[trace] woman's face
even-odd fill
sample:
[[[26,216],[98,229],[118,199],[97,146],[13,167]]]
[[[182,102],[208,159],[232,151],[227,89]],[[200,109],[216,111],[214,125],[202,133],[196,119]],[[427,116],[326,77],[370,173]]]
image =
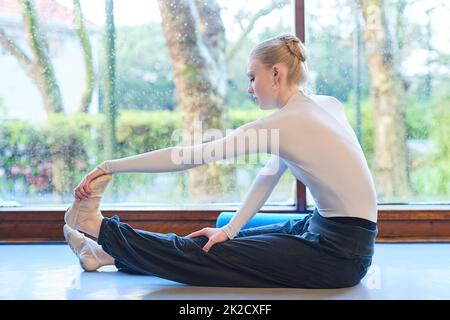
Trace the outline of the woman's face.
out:
[[[276,70],[273,68],[269,68],[264,65],[256,58],[251,58],[249,62],[248,71],[247,75],[249,80],[248,93],[252,96],[255,101],[260,107],[262,109],[271,109],[277,107],[277,100],[278,92],[275,85]]]

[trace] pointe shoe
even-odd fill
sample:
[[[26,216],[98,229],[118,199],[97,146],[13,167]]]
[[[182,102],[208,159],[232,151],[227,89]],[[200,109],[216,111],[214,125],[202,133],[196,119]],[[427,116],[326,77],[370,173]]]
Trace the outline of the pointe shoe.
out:
[[[89,186],[92,192],[89,198],[84,200],[75,199],[73,203],[66,212],[64,217],[65,223],[73,229],[84,231],[80,226],[83,221],[91,219],[97,216],[103,218],[99,210],[100,203],[102,195],[112,179],[112,174],[107,174],[99,176],[90,182]]]
[[[68,244],[72,250],[79,259],[80,266],[86,271],[90,272],[95,271],[102,266],[101,262],[99,258],[95,253],[95,249],[100,246],[91,239],[87,237],[78,231],[71,228],[66,224],[63,229],[65,239]]]

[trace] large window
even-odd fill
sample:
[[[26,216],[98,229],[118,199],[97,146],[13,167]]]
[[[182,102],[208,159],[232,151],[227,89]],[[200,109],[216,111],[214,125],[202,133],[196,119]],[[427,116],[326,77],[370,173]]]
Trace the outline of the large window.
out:
[[[108,1],[82,1],[79,8],[70,0],[28,1],[0,1],[0,71],[0,206],[64,204],[73,201],[72,191],[84,175],[104,160],[125,157],[174,145],[172,134],[177,129],[191,129],[195,120],[202,119],[204,128],[231,129],[265,115],[248,96],[246,71],[248,51],[259,41],[283,32],[294,32],[294,7],[292,1],[172,1],[136,1],[114,0],[108,12],[104,6]],[[235,164],[217,163],[178,173],[138,174],[117,174],[105,197],[105,203],[174,205],[239,203],[259,170],[268,159],[267,154],[236,160]],[[196,94],[194,87],[189,89],[192,74],[179,72],[182,59],[174,61],[175,54],[201,60],[202,70],[198,70],[210,94]],[[268,204],[294,205],[296,180],[291,174],[285,174],[269,199]],[[185,6],[175,17],[176,7]],[[188,42],[176,41],[184,37],[190,37]]]
[[[450,27],[450,3],[446,1],[431,1],[389,0],[371,1],[325,0],[321,1],[305,1],[305,32],[309,67],[312,72],[310,90],[318,94],[333,95],[344,103],[348,119],[355,130],[368,160],[371,171],[374,176],[380,204],[403,204],[450,203],[450,146],[449,142],[450,104],[450,44],[448,34]]]
[[[28,1],[5,0],[0,2],[0,206],[64,204],[72,201],[72,190],[84,175],[103,160],[128,156],[174,145],[171,134],[178,129],[191,129],[195,119],[205,119],[204,126],[226,130],[265,115],[247,96],[246,59],[251,48],[262,39],[303,27],[300,15],[294,22],[294,8],[305,8],[305,28],[304,32],[308,53],[307,62],[312,75],[308,84],[310,92],[335,96],[343,102],[349,120],[358,136],[375,180],[379,204],[450,203],[449,88],[450,44],[448,40],[450,5],[448,1],[410,0],[359,1],[345,0],[301,1],[179,1],[190,5],[176,14],[178,0],[161,9],[156,0],[114,0],[111,12],[115,23],[114,33],[115,93],[111,102],[109,91],[111,63],[105,52],[113,53],[107,40],[105,1],[81,1],[81,12],[70,0]],[[175,205],[240,203],[259,169],[269,157],[262,155],[235,160],[238,164],[216,164],[178,173],[140,174],[118,174],[105,199],[105,203]],[[175,52],[197,54],[196,59],[204,59],[206,80],[212,93],[202,97],[203,101],[190,101],[188,92],[183,90],[191,73],[184,73],[179,79],[173,57]],[[296,180],[286,172],[266,204],[294,204],[301,192],[295,192]],[[193,48],[172,47],[189,34]],[[311,207],[315,203],[307,190],[307,204]],[[179,18],[185,21],[180,25],[166,25]]]

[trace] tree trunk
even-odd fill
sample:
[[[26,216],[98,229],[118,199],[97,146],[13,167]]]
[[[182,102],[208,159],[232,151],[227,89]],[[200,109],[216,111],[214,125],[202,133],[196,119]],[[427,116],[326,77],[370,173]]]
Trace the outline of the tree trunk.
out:
[[[115,32],[114,19],[113,0],[106,0],[105,3],[106,23],[105,38],[105,70],[106,74],[104,84],[104,88],[103,92],[104,98],[105,128],[105,155],[107,159],[113,159],[116,152],[116,113],[117,113],[115,85],[116,73],[115,46]]]
[[[41,32],[39,20],[33,1],[29,0],[22,0],[21,2],[23,9],[23,16],[24,26],[28,36],[27,39],[34,58],[31,65],[31,72],[29,73],[36,84],[43,98],[44,106],[48,116],[54,113],[60,113],[64,112],[61,94],[59,86],[57,82],[53,66],[49,57],[47,40],[44,34]],[[64,155],[57,151],[52,153],[52,177],[53,193],[56,203],[61,202],[62,196],[64,192],[64,178],[62,174],[66,165]]]
[[[220,8],[214,0],[201,1],[185,0],[176,0],[172,1],[158,0],[162,19],[162,24],[172,63],[177,96],[182,114],[184,128],[193,135],[195,124],[201,123],[202,131],[213,128],[223,130],[226,121],[222,118],[225,113],[223,109],[226,91],[225,44],[224,28],[219,14]],[[209,202],[218,200],[235,184],[225,181],[234,175],[234,169],[229,166],[220,166],[216,164],[210,164],[206,168],[200,167],[189,170],[189,189],[193,202]]]
[[[392,44],[388,31],[383,0],[357,0],[366,24],[364,34],[371,84],[371,97],[373,101],[375,118],[374,147],[374,172],[378,195],[380,201],[406,201],[410,200],[411,191],[409,179],[407,150],[406,143],[406,128],[404,91],[399,74],[396,69]]]
[[[35,82],[44,100],[44,106],[48,114],[55,112],[64,112],[63,108],[61,94],[59,87],[57,83],[53,67],[48,55],[47,48],[47,41],[45,36],[41,33],[39,20],[32,0],[22,0],[24,25],[28,35],[28,42],[34,56],[32,78]]]
[[[95,78],[93,62],[92,53],[92,49],[88,34],[86,30],[85,23],[81,7],[79,0],[73,0],[75,21],[75,29],[80,41],[81,46],[83,51],[85,66],[85,87],[81,99],[79,106],[76,110],[79,112],[89,112],[89,107],[92,101],[92,97],[95,84]]]
[[[356,135],[360,143],[362,143],[362,136],[361,113],[361,56],[362,50],[360,14],[359,10],[355,10],[354,16],[355,20],[355,28],[353,36],[353,89],[355,97],[355,123]]]

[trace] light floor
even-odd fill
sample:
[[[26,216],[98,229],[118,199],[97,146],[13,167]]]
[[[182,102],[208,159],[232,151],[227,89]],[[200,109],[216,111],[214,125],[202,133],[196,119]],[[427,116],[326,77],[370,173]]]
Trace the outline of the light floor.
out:
[[[104,267],[98,272],[89,273],[83,272],[69,247],[64,244],[40,244],[0,245],[0,299],[125,299],[211,300],[246,299],[258,300],[271,299],[365,299],[450,299],[450,243],[425,243],[403,244],[377,244],[373,264],[369,272],[359,285],[351,288],[327,290],[305,289],[286,289],[282,288],[270,289],[199,287],[189,286],[152,276],[132,275],[117,272],[114,267]]]

